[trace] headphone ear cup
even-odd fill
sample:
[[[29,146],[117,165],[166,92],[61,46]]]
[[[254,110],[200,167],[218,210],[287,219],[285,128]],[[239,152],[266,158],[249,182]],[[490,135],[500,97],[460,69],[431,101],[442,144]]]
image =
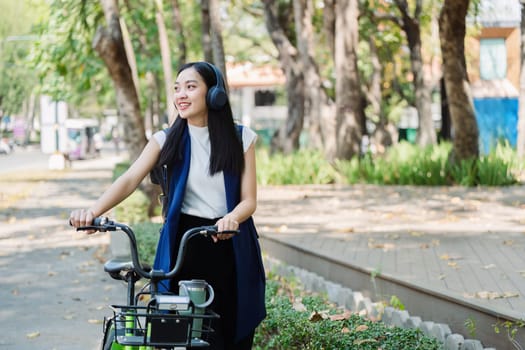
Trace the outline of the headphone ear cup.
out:
[[[207,104],[210,109],[218,110],[225,106],[226,103],[228,98],[227,95],[226,91],[221,87],[216,85],[216,86],[211,87],[208,91],[207,96]]]

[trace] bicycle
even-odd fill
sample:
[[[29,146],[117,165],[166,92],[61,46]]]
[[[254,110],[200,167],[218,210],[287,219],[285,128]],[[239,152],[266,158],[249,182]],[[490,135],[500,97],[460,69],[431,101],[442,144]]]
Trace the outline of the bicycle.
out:
[[[206,340],[207,336],[214,331],[211,324],[213,319],[221,317],[208,307],[213,299],[213,287],[206,288],[208,296],[206,301],[202,300],[202,288],[198,289],[199,295],[193,294],[184,282],[194,282],[200,285],[207,285],[205,281],[199,280],[183,281],[179,283],[181,287],[179,294],[168,292],[159,292],[158,286],[161,281],[171,279],[179,273],[183,263],[187,242],[193,237],[199,235],[210,236],[218,234],[217,226],[206,226],[196,227],[185,232],[181,240],[176,262],[172,270],[168,272],[153,269],[140,263],[135,235],[132,229],[127,225],[110,220],[105,217],[96,217],[90,226],[77,227],[77,231],[86,230],[94,230],[102,232],[111,231],[121,231],[126,234],[130,242],[131,260],[111,259],[104,264],[104,269],[113,279],[126,281],[127,285],[127,305],[110,305],[114,315],[104,318],[103,327],[102,350],[151,350],[159,348],[166,349],[181,349],[201,347],[206,347],[210,345]],[[136,283],[143,278],[150,281],[135,294]],[[219,233],[236,234],[239,230],[233,231],[223,231]],[[144,305],[139,305],[139,300],[145,300]],[[199,301],[193,300],[200,297]]]

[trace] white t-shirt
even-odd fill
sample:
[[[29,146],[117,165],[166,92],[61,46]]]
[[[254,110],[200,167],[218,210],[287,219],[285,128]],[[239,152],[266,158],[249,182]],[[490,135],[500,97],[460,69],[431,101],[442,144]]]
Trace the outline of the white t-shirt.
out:
[[[187,124],[191,143],[191,157],[189,173],[187,181],[186,190],[182,205],[181,212],[187,214],[200,217],[212,219],[221,217],[227,214],[227,209],[225,188],[223,172],[216,173],[212,176],[209,175],[209,163],[211,148],[209,137],[208,127],[198,127]],[[242,138],[244,152],[246,152],[252,143],[256,141],[257,135],[253,130],[247,127],[243,127]],[[166,133],[163,131],[158,131],[153,136],[162,150],[166,139]]]

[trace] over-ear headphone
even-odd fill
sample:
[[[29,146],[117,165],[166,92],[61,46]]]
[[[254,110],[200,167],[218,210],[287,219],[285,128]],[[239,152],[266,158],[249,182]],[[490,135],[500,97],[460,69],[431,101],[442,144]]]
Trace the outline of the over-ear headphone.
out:
[[[207,93],[206,100],[208,108],[218,110],[225,106],[226,102],[227,102],[228,98],[227,94],[224,88],[224,85],[222,75],[218,68],[214,65],[210,63],[206,62],[213,71],[215,75],[216,79],[216,83],[214,86],[210,87]]]

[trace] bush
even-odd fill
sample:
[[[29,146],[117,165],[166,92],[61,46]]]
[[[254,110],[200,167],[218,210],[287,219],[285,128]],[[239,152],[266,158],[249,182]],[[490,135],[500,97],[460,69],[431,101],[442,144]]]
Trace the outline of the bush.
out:
[[[389,327],[381,322],[374,322],[354,314],[346,313],[320,296],[306,293],[294,282],[269,274],[266,292],[267,317],[256,330],[254,341],[254,348],[259,349],[346,349],[375,350],[379,349],[388,350],[400,349],[425,350],[441,349],[441,344],[435,339],[424,336],[419,329],[403,329],[396,327]]]
[[[272,155],[270,155],[267,149],[261,148],[257,153],[257,178],[258,184],[265,185],[311,184],[326,184],[335,182],[338,175],[334,168],[328,163],[320,152],[311,150],[300,150],[290,155],[284,155],[280,153]]]
[[[319,151],[307,150],[301,150],[289,155],[276,154],[271,156],[265,148],[257,152],[258,171],[258,183],[262,185],[313,184],[325,184],[337,182],[349,184],[364,183],[382,185],[407,185],[440,186],[456,185],[467,186],[502,186],[511,185],[517,182],[516,176],[513,172],[519,169],[516,153],[509,144],[500,144],[488,155],[482,156],[475,160],[464,160],[457,164],[453,164],[449,161],[452,145],[446,142],[422,148],[407,142],[402,142],[388,150],[384,155],[375,155],[368,153],[350,160],[336,160],[332,166]]]

